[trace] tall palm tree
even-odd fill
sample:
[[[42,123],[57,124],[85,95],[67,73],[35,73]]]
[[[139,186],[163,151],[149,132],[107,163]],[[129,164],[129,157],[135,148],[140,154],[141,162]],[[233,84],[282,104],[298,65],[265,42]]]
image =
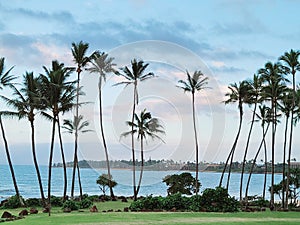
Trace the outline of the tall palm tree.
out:
[[[39,78],[33,76],[33,72],[26,72],[24,76],[23,75],[24,80],[22,84],[22,88],[20,90],[15,87],[17,86],[11,85],[11,87],[13,90],[13,95],[16,96],[13,100],[2,96],[6,103],[18,112],[7,112],[9,115],[16,116],[20,119],[27,118],[30,124],[31,130],[31,141],[32,153],[33,159],[38,181],[41,197],[42,204],[45,206],[45,199],[43,187],[38,163],[36,155],[35,140],[35,128],[34,123],[36,111],[42,109],[41,98],[39,89],[40,83]]]
[[[85,133],[90,132],[93,130],[85,129],[89,126],[89,122],[87,121],[83,121],[83,116],[81,115],[77,118],[75,115],[73,120],[68,119],[70,120],[65,119],[63,120],[63,124],[62,128],[66,130],[66,132],[70,133],[71,134],[75,134],[76,129],[78,132]],[[79,167],[77,164],[77,168],[78,176],[79,186],[81,186],[80,173]],[[81,192],[80,195],[81,196],[83,195],[82,190],[82,188],[79,188]],[[76,149],[75,150],[77,151],[78,146],[75,146]]]
[[[245,196],[246,204],[248,200],[248,192],[250,184],[252,173],[253,175],[254,168],[256,164],[257,159],[260,153],[262,147],[264,146],[265,154],[265,173],[264,182],[263,195],[263,199],[265,199],[266,182],[267,168],[267,153],[265,137],[266,137],[269,127],[271,119],[270,108],[269,108],[264,105],[263,106],[259,106],[259,110],[260,114],[257,113],[255,114],[258,119],[256,120],[254,120],[254,122],[261,121],[262,131],[262,139],[255,156],[254,158],[250,169],[246,187]],[[265,128],[265,124],[268,123],[267,128]]]
[[[67,81],[67,79],[70,75],[72,71],[70,68],[66,68],[63,63],[58,63],[60,62],[56,61],[52,61],[52,68],[50,69],[43,67],[46,75],[40,75],[41,80],[42,84],[41,90],[44,97],[43,99],[44,103],[47,107],[51,111],[52,115],[42,112],[44,116],[52,121],[52,132],[50,150],[49,163],[48,186],[48,198],[49,216],[50,214],[51,204],[50,200],[51,194],[51,187],[52,163],[54,146],[55,134],[55,125],[59,126],[59,114],[71,110],[74,105],[74,102],[76,98],[76,90],[74,86],[74,82]],[[66,197],[66,189],[67,185],[65,165],[63,153],[63,149],[61,147],[61,151],[64,165],[64,175],[65,179],[64,186],[64,197]]]
[[[198,185],[199,165],[199,155],[198,138],[196,125],[195,108],[195,92],[200,91],[206,88],[207,88],[208,81],[208,77],[205,77],[203,73],[199,70],[200,71],[195,71],[193,75],[191,76],[187,70],[186,72],[187,76],[187,80],[180,80],[177,82],[181,85],[179,87],[183,89],[185,93],[186,92],[190,92],[192,96],[192,108],[193,122],[194,134],[195,142],[196,162],[196,184],[195,182],[196,196],[198,193],[199,187],[196,185]]]
[[[257,105],[260,100],[259,98],[261,93],[262,83],[263,83],[261,78],[258,75],[254,74],[253,78],[254,79],[247,81],[249,86],[248,103],[253,104],[254,104],[254,108],[253,110],[251,123],[247,138],[246,145],[243,158],[242,164],[242,168],[240,182],[240,199],[244,198],[243,197],[242,195],[243,185],[243,179],[246,161],[246,157],[247,157],[250,140],[253,128],[256,113]]]
[[[228,97],[229,98],[223,102],[226,104],[238,102],[239,118],[239,125],[237,133],[232,147],[227,157],[225,165],[222,172],[219,184],[220,188],[222,185],[223,178],[227,168],[229,162],[228,174],[226,187],[227,191],[229,186],[230,181],[231,171],[235,150],[237,145],[241,130],[243,121],[243,113],[244,115],[243,108],[243,104],[245,103],[249,103],[249,89],[250,89],[249,85],[247,81],[242,81],[238,83],[240,84],[234,83],[229,85],[228,87],[230,91],[224,95]]]
[[[87,56],[87,52],[89,47],[89,44],[82,41],[78,43],[73,42],[72,45],[72,49],[71,49],[73,57],[73,60],[77,66],[76,70],[77,74],[77,85],[76,100],[75,117],[79,119],[79,105],[80,85],[80,75],[82,71],[96,54],[97,54],[97,52],[93,52],[90,56]],[[71,191],[71,195],[72,199],[74,197],[75,179],[76,167],[79,172],[78,161],[78,147],[77,149],[78,143],[78,130],[75,130],[75,137],[74,142],[75,142],[74,146],[75,146],[74,152],[73,167],[72,178]],[[80,190],[81,194],[82,190]]]
[[[116,75],[121,76],[126,80],[116,84],[114,85],[121,85],[123,84],[127,86],[131,84],[133,84],[133,100],[132,115],[132,119],[131,121],[133,125],[134,121],[134,118],[136,107],[137,106],[139,97],[138,96],[138,83],[149,79],[155,76],[152,72],[148,73],[144,73],[149,64],[148,63],[144,64],[143,60],[138,61],[134,58],[131,62],[131,70],[126,66],[120,70],[124,73],[116,72]],[[133,132],[134,128],[132,125],[132,131],[131,140],[132,148],[133,172],[133,186],[134,198],[135,202],[137,199],[136,187],[135,166],[135,157],[134,138],[134,134]]]
[[[135,121],[133,124],[131,121],[127,121],[126,124],[131,127],[134,127],[133,131],[131,130],[127,132],[122,133],[120,137],[125,137],[132,134],[137,134],[137,139],[140,140],[141,160],[141,168],[139,180],[137,188],[136,195],[139,192],[143,175],[144,165],[144,140],[146,140],[147,136],[151,137],[153,139],[157,138],[158,139],[162,141],[163,141],[159,135],[157,134],[165,134],[164,129],[160,122],[157,118],[152,117],[151,113],[146,111],[146,109],[144,109],[144,110],[140,112],[140,116],[135,113]]]
[[[285,169],[286,165],[286,154],[288,135],[288,131],[289,119],[291,115],[292,113],[293,115],[293,109],[294,105],[293,100],[293,90],[291,89],[287,89],[285,94],[284,92],[281,100],[278,104],[278,107],[281,112],[285,115],[285,120],[284,139],[283,153],[282,172],[282,180],[285,180],[286,173]],[[285,194],[284,194],[286,189],[285,182],[282,182],[282,208],[286,207],[285,206]]]
[[[300,64],[299,59],[300,55],[300,51],[295,51],[291,48],[290,52],[285,52],[284,55],[279,58],[279,60],[283,62],[286,66],[284,66],[287,72],[291,74],[292,75],[293,95],[292,107],[294,110],[295,106],[295,102],[296,98],[295,92],[296,94],[296,79],[295,74],[296,76],[296,71],[300,71]],[[290,129],[290,136],[289,140],[288,159],[287,175],[286,190],[286,199],[288,199],[289,189],[290,164],[291,158],[292,145],[293,135],[294,117],[294,113],[291,114]],[[288,202],[287,200],[283,208],[288,208]]]
[[[99,106],[99,113],[100,127],[102,139],[103,147],[105,152],[107,168],[109,180],[110,183],[112,178],[110,168],[109,159],[107,147],[104,130],[103,123],[103,119],[102,98],[102,86],[105,81],[106,83],[106,75],[109,73],[115,72],[114,66],[116,66],[116,64],[112,62],[115,59],[107,56],[109,55],[103,52],[98,54],[97,54],[95,58],[91,61],[92,66],[87,69],[91,73],[95,73],[99,74],[98,88]],[[113,185],[109,185],[111,198],[114,198],[113,187]]]
[[[270,100],[271,106],[272,126],[271,155],[271,190],[270,209],[274,209],[274,182],[275,166],[274,168],[275,162],[275,145],[276,135],[277,119],[278,115],[277,112],[278,104],[278,100],[282,97],[282,93],[283,93],[286,87],[284,84],[285,81],[287,81],[283,76],[284,72],[281,65],[282,64],[269,62],[265,64],[265,67],[259,70],[258,74],[262,76],[266,84],[263,88],[262,94],[265,100]]]
[[[8,143],[6,138],[5,131],[2,119],[2,112],[0,112],[0,124],[3,141],[4,142],[4,146],[11,174],[14,187],[16,194],[16,195],[19,199],[21,206],[22,204],[23,207],[24,203],[21,197],[17,183],[17,181],[15,175],[14,170],[11,159],[10,154]],[[5,71],[5,59],[6,58],[2,57],[0,59],[0,90],[1,90],[5,87],[9,86],[16,77],[10,74],[11,70],[15,67],[11,67],[9,70]]]

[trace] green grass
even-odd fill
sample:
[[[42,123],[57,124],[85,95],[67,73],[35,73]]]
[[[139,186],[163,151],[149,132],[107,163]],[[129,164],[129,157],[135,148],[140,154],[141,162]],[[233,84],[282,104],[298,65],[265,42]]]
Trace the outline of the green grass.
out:
[[[115,211],[119,209],[123,211],[123,208],[129,206],[131,203],[112,202],[96,203],[99,213],[90,213],[88,209],[83,212],[74,211],[70,213],[63,213],[61,208],[53,208],[51,216],[49,218],[48,214],[42,213],[27,216],[25,219],[17,220],[12,222],[8,222],[7,224],[20,225],[67,225],[87,225],[106,224],[110,225],[127,224],[162,224],[160,225],[169,224],[181,224],[185,225],[190,224],[206,224],[213,225],[211,224],[234,225],[243,224],[252,225],[256,224],[273,225],[280,225],[284,224],[295,225],[300,223],[300,212],[269,212],[271,211],[250,213],[243,212],[235,213],[213,213],[173,212],[128,212],[130,213],[122,212],[109,212],[103,213],[102,211],[112,209]],[[15,209],[13,210],[6,210],[17,216],[21,209]],[[0,214],[2,215],[4,210],[0,210]]]

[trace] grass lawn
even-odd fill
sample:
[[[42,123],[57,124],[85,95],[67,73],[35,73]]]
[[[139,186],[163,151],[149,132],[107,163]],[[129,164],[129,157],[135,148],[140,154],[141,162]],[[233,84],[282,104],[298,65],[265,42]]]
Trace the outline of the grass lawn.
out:
[[[51,216],[49,218],[48,214],[41,213],[34,215],[30,215],[23,219],[5,223],[9,224],[32,225],[86,225],[107,224],[111,225],[128,224],[182,224],[184,225],[193,224],[220,224],[225,225],[236,224],[245,224],[249,225],[260,224],[269,225],[296,224],[300,224],[300,212],[263,212],[247,213],[243,212],[235,213],[206,213],[184,212],[110,212],[103,213],[102,210],[107,210],[111,209],[116,210],[129,206],[130,203],[112,202],[105,202],[103,203],[96,203],[99,213],[90,213],[87,209],[82,212],[74,211],[70,213],[63,213],[60,208],[53,208]],[[21,209],[17,209],[15,210],[6,210],[17,216]],[[1,216],[4,210],[0,210],[0,214]]]

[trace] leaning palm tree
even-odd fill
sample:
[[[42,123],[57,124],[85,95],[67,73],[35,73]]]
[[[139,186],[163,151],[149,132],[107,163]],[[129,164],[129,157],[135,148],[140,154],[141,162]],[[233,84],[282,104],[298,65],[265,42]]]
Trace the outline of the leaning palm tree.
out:
[[[66,120],[68,119],[63,120],[63,124],[62,128],[66,130],[66,132],[70,133],[71,134],[75,134],[76,131],[83,133],[91,132],[93,130],[85,129],[89,126],[89,122],[87,121],[83,121],[83,116],[81,115],[77,118],[75,115],[73,120]],[[82,196],[83,195],[81,185],[80,172],[78,164],[77,166],[78,180],[80,188],[80,196]],[[76,144],[75,149],[76,152],[78,148],[78,147]]]
[[[105,136],[103,124],[103,119],[102,98],[102,86],[105,81],[106,83],[106,75],[109,73],[115,72],[114,66],[117,66],[112,61],[115,59],[107,56],[109,55],[103,52],[102,53],[96,54],[96,56],[91,62],[92,66],[87,69],[91,73],[95,73],[99,74],[98,88],[99,106],[99,113],[100,127],[102,139],[103,146],[105,153],[107,168],[109,180],[110,183],[111,181],[111,174],[107,146]],[[114,198],[113,187],[113,185],[109,185],[111,198]]]
[[[45,199],[43,187],[38,163],[36,155],[35,140],[35,128],[34,123],[35,117],[37,110],[42,110],[41,98],[39,88],[40,84],[40,80],[36,77],[34,77],[33,72],[26,72],[24,76],[24,80],[22,84],[22,88],[20,90],[15,87],[17,86],[11,85],[13,91],[13,95],[16,98],[11,99],[2,96],[6,103],[17,111],[15,112],[6,112],[10,115],[18,117],[20,119],[27,118],[30,124],[31,130],[31,141],[32,153],[33,159],[38,181],[41,197],[42,204],[45,206]]]
[[[231,171],[233,160],[236,148],[239,138],[242,126],[243,120],[244,111],[243,110],[243,104],[248,103],[249,103],[249,89],[250,89],[249,85],[247,81],[243,81],[238,84],[234,83],[229,85],[228,87],[230,91],[224,95],[228,97],[228,99],[224,101],[225,104],[234,103],[238,102],[239,118],[239,125],[237,133],[232,147],[227,157],[226,162],[223,169],[220,180],[219,185],[221,188],[222,184],[223,178],[228,166],[228,174],[226,187],[227,191],[229,186],[230,181]]]
[[[256,164],[257,159],[263,146],[264,146],[265,154],[265,173],[264,182],[263,195],[263,199],[265,199],[266,182],[267,168],[267,154],[265,137],[266,137],[270,125],[271,119],[270,108],[269,108],[264,105],[263,106],[259,106],[259,110],[260,114],[257,113],[255,114],[258,119],[254,120],[254,122],[256,122],[261,121],[262,131],[262,139],[255,156],[252,163],[249,173],[248,179],[247,181],[245,195],[245,200],[247,204],[248,198],[248,192],[250,185],[251,178]],[[266,122],[268,124],[266,128],[265,127]]]
[[[19,199],[21,205],[24,206],[24,203],[21,197],[17,183],[17,181],[15,175],[14,170],[11,159],[10,154],[9,148],[5,132],[4,125],[2,119],[2,112],[0,112],[0,124],[3,141],[4,142],[4,146],[11,174],[14,187],[16,194],[16,195]],[[12,66],[9,70],[8,69],[5,73],[5,58],[3,57],[1,58],[0,59],[0,90],[1,90],[5,87],[11,85],[12,81],[16,78],[14,77],[16,76],[10,75],[10,73],[13,68]]]
[[[293,95],[292,107],[294,111],[296,98],[295,92],[296,94],[296,78],[295,76],[297,71],[300,71],[300,64],[299,59],[300,55],[300,51],[295,51],[291,49],[290,52],[285,52],[284,55],[279,58],[286,66],[284,67],[288,73],[292,75]],[[291,157],[292,143],[293,137],[294,117],[294,113],[291,114],[290,129],[290,136],[289,140],[288,159],[287,173],[286,192],[286,199],[288,199],[289,189],[290,165]],[[287,200],[283,208],[287,209],[288,207],[288,202]]]
[[[278,115],[277,112],[278,104],[278,100],[282,97],[282,93],[285,91],[286,87],[284,82],[288,81],[283,77],[283,72],[281,64],[269,62],[265,64],[265,67],[259,70],[258,74],[262,76],[266,84],[263,88],[262,94],[264,99],[270,101],[271,107],[271,113],[272,117],[271,126],[272,131],[271,146],[271,192],[270,205],[270,209],[274,209],[274,190],[275,158],[275,143],[276,137],[277,119]]]
[[[196,195],[198,194],[199,186],[198,188],[199,164],[199,155],[198,138],[196,125],[195,106],[195,93],[204,89],[207,88],[208,81],[208,77],[205,77],[203,73],[199,70],[200,71],[195,71],[193,75],[191,76],[187,70],[186,72],[187,76],[187,80],[180,80],[177,82],[181,85],[179,87],[183,89],[185,93],[186,92],[190,92],[192,96],[192,110],[193,120],[194,136],[195,140],[196,166],[196,184],[195,182]]]
[[[259,104],[262,86],[262,80],[258,75],[254,74],[253,79],[248,81],[247,81],[249,86],[248,101],[249,104],[253,104],[254,106],[250,128],[248,134],[247,140],[242,163],[242,168],[240,182],[240,199],[242,199],[243,181],[244,171],[245,169],[246,159],[248,152],[249,145],[254,123],[256,112],[258,102]]]
[[[78,42],[80,43],[72,43],[72,49],[71,49],[73,57],[73,60],[77,66],[76,70],[77,74],[77,85],[76,100],[75,117],[79,119],[79,105],[80,85],[80,75],[82,71],[96,54],[97,52],[92,53],[90,56],[87,56],[87,52],[89,47],[89,44],[82,41]],[[71,189],[71,195],[72,199],[74,197],[75,179],[76,167],[79,171],[78,166],[78,154],[77,150],[78,142],[78,130],[75,130],[75,136],[74,143],[75,141],[74,147],[75,145],[73,164],[72,180]],[[82,190],[79,191],[82,192]]]
[[[74,82],[67,81],[67,79],[70,75],[72,71],[70,68],[65,68],[63,63],[59,63],[58,61],[52,61],[52,68],[50,69],[43,67],[46,75],[40,75],[41,83],[41,92],[44,97],[43,100],[47,108],[51,111],[52,116],[45,112],[41,112],[45,117],[52,121],[52,130],[50,150],[49,163],[48,186],[48,200],[49,214],[50,216],[51,206],[50,198],[51,196],[51,187],[52,163],[54,146],[55,134],[55,130],[56,124],[59,128],[59,114],[71,110],[74,105],[74,102],[76,98],[76,90],[74,86]],[[65,168],[66,168],[62,146],[61,144],[61,151],[63,160],[64,168],[64,199],[66,196],[66,186],[67,188],[66,172]]]
[[[145,64],[142,60],[138,61],[134,58],[131,62],[131,70],[126,66],[120,70],[124,73],[116,72],[116,75],[121,76],[125,78],[125,79],[126,80],[116,84],[114,85],[121,85],[123,84],[127,86],[131,84],[133,84],[133,100],[132,115],[132,119],[131,121],[133,125],[134,121],[134,118],[136,107],[137,106],[139,97],[138,96],[138,83],[149,79],[155,76],[152,72],[148,73],[144,73],[149,64]],[[133,167],[133,186],[134,198],[135,202],[137,199],[136,186],[135,167],[135,158],[134,137],[134,132],[133,134],[134,127],[132,126],[131,144]]]
[[[125,137],[132,134],[137,134],[137,138],[140,142],[141,160],[141,168],[139,180],[136,192],[137,195],[139,192],[143,175],[144,167],[144,140],[146,140],[147,136],[151,137],[153,139],[158,139],[162,141],[163,141],[159,135],[157,134],[165,134],[163,126],[160,123],[159,119],[152,117],[151,113],[146,111],[146,109],[145,109],[140,113],[139,117],[135,112],[135,121],[133,124],[131,121],[127,121],[126,124],[131,127],[134,127],[133,131],[131,130],[127,132],[122,133],[120,137]]]

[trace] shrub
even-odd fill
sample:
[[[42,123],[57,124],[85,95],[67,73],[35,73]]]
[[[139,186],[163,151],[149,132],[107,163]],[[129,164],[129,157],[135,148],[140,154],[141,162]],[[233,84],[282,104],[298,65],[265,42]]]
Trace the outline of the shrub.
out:
[[[203,198],[199,195],[195,195],[189,198],[189,202],[188,209],[192,211],[198,212],[203,210],[203,205],[201,205],[201,198]]]
[[[27,207],[35,207],[42,206],[41,201],[40,199],[36,198],[29,198],[27,199],[26,199],[25,203]]]
[[[68,200],[63,203],[63,207],[62,207],[63,209],[68,208],[72,210],[78,210],[79,208],[79,204],[76,202],[72,200]]]
[[[85,209],[90,207],[93,203],[89,198],[84,198],[83,200],[78,203],[79,204],[79,208],[81,209]]]
[[[21,207],[21,205],[19,197],[16,195],[12,196],[11,196],[5,204],[4,202],[3,208],[8,209],[12,209],[16,208]],[[25,202],[23,198],[22,199],[22,195],[20,198],[21,198],[23,202]]]
[[[259,197],[255,199],[250,202],[249,205],[253,206],[257,206],[261,208],[264,207],[268,207],[269,205],[269,201],[267,200],[265,200],[261,197]]]
[[[63,205],[63,201],[61,197],[51,196],[50,202],[51,200],[51,205],[55,207],[62,207]]]
[[[92,195],[87,197],[90,201],[95,202],[99,202],[99,195]]]
[[[201,205],[207,210],[205,211],[214,212],[234,212],[238,211],[239,203],[237,200],[232,197],[229,196],[228,191],[224,188],[220,187],[216,187],[216,189],[213,189],[209,188],[204,190],[202,195],[200,199]]]
[[[188,209],[189,203],[189,198],[183,196],[179,193],[171,195],[170,195],[165,198],[163,202],[163,208],[167,210],[172,210],[170,209],[176,208],[178,210],[184,210]]]
[[[133,211],[139,211],[143,209],[144,208],[143,201],[144,200],[140,199],[139,200],[132,202],[130,206],[129,207],[130,210]]]

